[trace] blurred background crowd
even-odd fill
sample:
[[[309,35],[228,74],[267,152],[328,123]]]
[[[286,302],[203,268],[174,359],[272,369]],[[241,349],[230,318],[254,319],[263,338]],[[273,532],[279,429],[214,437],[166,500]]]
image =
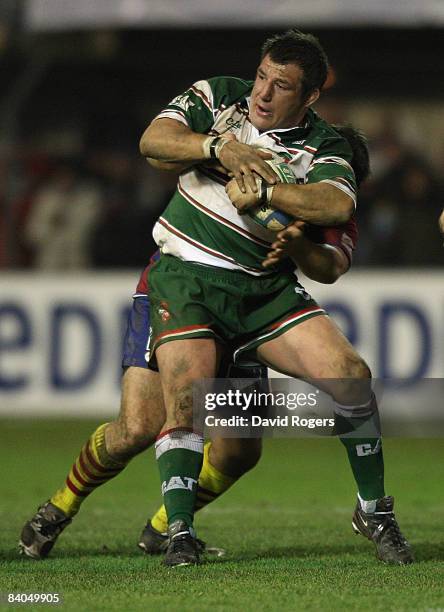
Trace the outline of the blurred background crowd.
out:
[[[160,29],[90,28],[86,30],[29,31],[23,21],[23,2],[0,1],[0,65],[2,77],[0,95],[0,269],[66,270],[70,269],[142,267],[155,247],[150,230],[175,188],[175,177],[152,170],[138,152],[138,141],[147,124],[166,102],[198,79],[224,74],[253,79],[262,40],[273,32],[285,28],[261,29]],[[360,193],[357,216],[360,235],[355,266],[442,266],[443,251],[436,220],[443,206],[444,124],[442,117],[444,70],[439,54],[443,49],[442,28],[301,27],[317,34],[331,59],[331,71],[323,96],[315,108],[325,119],[337,123],[352,123],[368,136],[373,173]]]

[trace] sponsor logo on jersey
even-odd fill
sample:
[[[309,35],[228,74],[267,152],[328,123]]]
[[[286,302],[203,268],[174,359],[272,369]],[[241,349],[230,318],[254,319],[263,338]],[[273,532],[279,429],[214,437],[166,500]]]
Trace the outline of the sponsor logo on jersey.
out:
[[[232,130],[237,130],[241,128],[241,122],[231,117],[228,117],[226,120],[226,125]]]
[[[170,104],[178,106],[185,111],[187,111],[190,107],[194,107],[195,103],[191,101],[188,93],[185,93],[175,97]]]
[[[308,292],[307,293],[303,287],[295,287],[294,292],[304,298],[306,300],[310,300],[311,298],[310,294]]]

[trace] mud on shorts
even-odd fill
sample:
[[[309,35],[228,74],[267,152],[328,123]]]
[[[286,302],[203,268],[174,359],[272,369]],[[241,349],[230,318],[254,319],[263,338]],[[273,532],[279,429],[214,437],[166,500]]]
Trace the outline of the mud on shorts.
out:
[[[213,338],[225,345],[233,352],[234,362],[241,365],[254,359],[256,348],[265,342],[277,337],[296,325],[313,317],[327,314],[304,289],[292,272],[277,272],[264,277],[254,277],[241,272],[212,267],[184,261],[172,256],[164,255],[151,267],[148,278],[151,304],[151,327],[148,350],[149,364],[155,364],[155,351],[161,344],[175,340],[191,338]]]

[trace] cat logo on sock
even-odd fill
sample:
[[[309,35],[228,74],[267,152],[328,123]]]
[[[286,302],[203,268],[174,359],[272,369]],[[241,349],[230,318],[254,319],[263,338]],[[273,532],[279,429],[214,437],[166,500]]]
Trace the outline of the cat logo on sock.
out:
[[[376,443],[373,449],[370,443],[356,445],[356,448],[357,456],[365,456],[377,454],[381,449],[381,439],[379,438],[376,442]]]
[[[197,484],[197,482],[195,479],[188,477],[172,476],[167,483],[165,480],[162,484],[162,496],[169,491],[176,489],[182,489],[191,491],[193,490],[193,486]]]

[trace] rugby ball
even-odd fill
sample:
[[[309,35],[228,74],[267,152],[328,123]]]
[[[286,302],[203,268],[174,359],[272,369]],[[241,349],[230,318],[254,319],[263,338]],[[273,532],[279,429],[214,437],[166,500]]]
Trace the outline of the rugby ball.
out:
[[[257,223],[269,230],[277,232],[282,230],[294,220],[291,216],[279,210],[268,204],[252,207],[247,211],[249,216]],[[298,182],[289,164],[284,159],[275,152],[267,149],[261,149],[273,154],[272,158],[264,161],[270,165],[277,177],[279,182],[289,184]]]

